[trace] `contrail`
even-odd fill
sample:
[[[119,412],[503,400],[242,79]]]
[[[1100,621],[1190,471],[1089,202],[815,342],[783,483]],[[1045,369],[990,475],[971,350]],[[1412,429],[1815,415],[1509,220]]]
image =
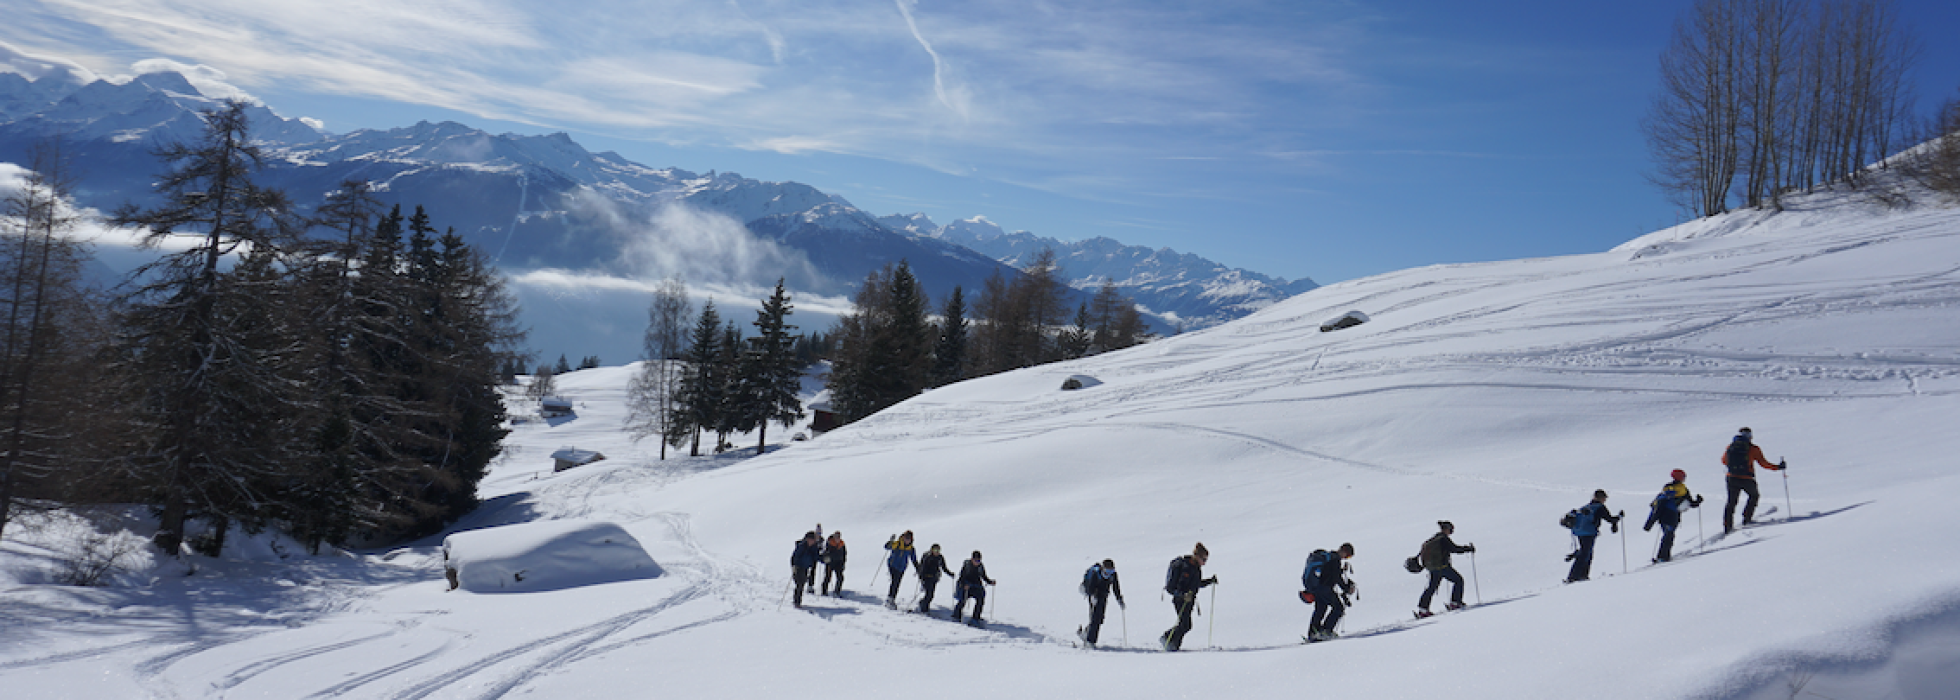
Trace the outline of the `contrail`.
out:
[[[963,108],[954,105],[946,93],[943,76],[944,66],[940,57],[918,28],[909,7],[918,0],[895,0],[895,4],[908,26],[912,34],[932,59],[934,67],[934,87],[937,98],[946,107],[964,118],[968,116]]]

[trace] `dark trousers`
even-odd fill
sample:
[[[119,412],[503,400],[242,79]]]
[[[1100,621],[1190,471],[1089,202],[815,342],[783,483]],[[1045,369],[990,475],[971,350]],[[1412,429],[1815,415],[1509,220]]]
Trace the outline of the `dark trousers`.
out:
[[[805,587],[813,578],[813,567],[793,566],[793,601],[795,606],[800,609]]]
[[[1333,632],[1345,610],[1345,605],[1334,588],[1327,586],[1314,591],[1315,603],[1314,611],[1310,626],[1310,632]]]
[[[1197,593],[1193,591],[1179,594],[1172,598],[1172,602],[1177,611],[1177,623],[1175,627],[1167,631],[1164,636],[1168,641],[1166,646],[1168,650],[1175,651],[1181,648],[1182,641],[1186,633],[1193,627],[1192,616],[1196,610],[1196,603]]]
[[[1577,536],[1579,543],[1579,548],[1573,559],[1573,564],[1567,577],[1567,581],[1581,581],[1588,580],[1593,557],[1594,543],[1597,535],[1591,535]]]
[[[844,581],[844,568],[841,566],[826,566],[821,586],[821,592],[827,595],[831,593],[831,584],[833,573],[836,581],[836,591],[841,594]]]
[[[1089,624],[1086,628],[1084,638],[1087,643],[1094,644],[1098,642],[1099,630],[1105,618],[1108,599],[1107,595],[1091,597],[1090,616]]]
[[[1444,580],[1452,581],[1451,603],[1462,605],[1463,580],[1458,572],[1447,566],[1441,569],[1430,570],[1430,577],[1428,585],[1419,600],[1419,607],[1423,610],[1428,610],[1434,594]]]
[[[1659,522],[1659,526],[1663,530],[1655,558],[1659,562],[1671,561],[1671,550],[1674,543],[1678,523]]]
[[[961,619],[967,600],[972,600],[975,604],[971,620],[981,620],[985,601],[985,589],[983,585],[973,584],[960,585],[956,584],[956,606],[954,612],[954,620]]]
[[[1751,524],[1760,495],[1756,479],[1728,476],[1726,480],[1728,498],[1724,509],[1723,520],[1725,533],[1734,529],[1733,518],[1739,494],[1746,493],[1748,498],[1743,508],[1743,524]]]
[[[889,567],[891,581],[887,599],[894,602],[897,596],[902,582],[905,569],[902,565],[895,567]]]
[[[918,608],[920,612],[928,612],[931,603],[935,595],[938,577],[921,577],[920,582],[923,597]]]

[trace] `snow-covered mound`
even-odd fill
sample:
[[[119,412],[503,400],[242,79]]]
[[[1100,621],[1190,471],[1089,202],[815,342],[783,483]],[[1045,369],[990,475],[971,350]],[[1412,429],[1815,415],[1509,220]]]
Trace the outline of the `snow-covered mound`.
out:
[[[621,524],[670,576],[519,596],[446,595],[436,540],[375,557],[309,560],[277,570],[289,587],[211,576],[57,595],[44,585],[0,591],[0,682],[29,696],[614,697],[898,697],[1621,698],[1945,698],[1960,681],[1960,550],[1952,534],[1960,405],[1960,210],[1871,208],[1814,197],[1776,215],[1747,212],[1681,226],[1600,254],[1410,270],[1318,288],[1239,321],[1119,352],[941,387],[853,425],[749,459],[741,452],[690,458],[626,439],[623,398],[633,367],[575,371],[556,380],[580,408],[577,421],[515,425],[508,452],[484,486],[486,503],[457,529],[581,518]],[[985,631],[886,609],[881,542],[906,529],[957,558],[982,549],[994,587]],[[1302,646],[1309,610],[1296,596],[1306,555],[1350,541],[1361,593],[1337,642]],[[1410,615],[1426,579],[1399,570],[1441,519],[1455,522],[1470,609],[1417,622]],[[1722,537],[1720,452],[1742,425],[1788,472],[1762,474],[1762,524]],[[851,545],[845,594],[787,605],[791,543],[819,521]],[[1153,650],[1175,613],[1157,592],[1166,563],[1201,540],[1211,552],[1200,616],[1181,654]],[[1629,527],[1601,536],[1591,582],[1563,586],[1571,540],[1555,521],[1603,488]],[[1645,506],[1677,467],[1708,504],[1685,516],[1672,563],[1651,566]],[[1115,560],[1129,607],[1111,609],[1099,652],[1074,646],[1087,609],[1075,589],[1086,566]],[[608,454],[607,461],[553,475],[547,454],[568,443]],[[1321,334],[1319,322],[1350,309],[1368,309],[1370,323]],[[1073,374],[1101,380],[1092,391],[1057,390]],[[942,579],[933,611],[944,615],[952,594]],[[900,604],[918,596],[916,578],[903,578]]]
[[[661,569],[634,537],[614,523],[562,520],[512,525],[450,534],[442,544],[445,572],[454,587],[477,593],[510,593],[554,590],[660,576]]]

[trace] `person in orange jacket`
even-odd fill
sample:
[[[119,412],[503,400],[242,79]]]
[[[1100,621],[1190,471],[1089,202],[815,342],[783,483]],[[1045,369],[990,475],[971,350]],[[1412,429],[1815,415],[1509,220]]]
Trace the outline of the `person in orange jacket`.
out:
[[[1733,517],[1739,494],[1746,493],[1748,497],[1743,509],[1743,526],[1753,524],[1753,518],[1759,498],[1759,491],[1755,478],[1754,466],[1758,465],[1773,471],[1782,471],[1785,466],[1768,462],[1759,446],[1753,444],[1753,435],[1750,428],[1742,427],[1723,455],[1722,462],[1727,469],[1726,483],[1728,496],[1723,515],[1724,534],[1734,531]]]

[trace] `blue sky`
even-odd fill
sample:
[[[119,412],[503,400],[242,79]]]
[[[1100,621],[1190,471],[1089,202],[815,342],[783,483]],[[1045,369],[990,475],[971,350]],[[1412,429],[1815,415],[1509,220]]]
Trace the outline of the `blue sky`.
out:
[[[105,77],[178,64],[261,99],[286,116],[317,118],[337,132],[451,118],[494,131],[569,132],[592,150],[615,150],[641,163],[809,183],[878,214],[924,212],[941,222],[982,214],[1006,227],[1069,240],[1102,235],[1139,245],[1166,246],[1265,273],[1326,283],[1413,266],[1598,251],[1678,220],[1675,210],[1642,178],[1649,164],[1638,126],[1654,90],[1657,56],[1686,0],[1627,3],[1521,2],[1008,2],[925,0],[515,1],[0,0],[0,53],[71,61]],[[1908,0],[1898,6],[1922,43],[1917,77],[1924,106],[1960,94],[1960,2]]]

